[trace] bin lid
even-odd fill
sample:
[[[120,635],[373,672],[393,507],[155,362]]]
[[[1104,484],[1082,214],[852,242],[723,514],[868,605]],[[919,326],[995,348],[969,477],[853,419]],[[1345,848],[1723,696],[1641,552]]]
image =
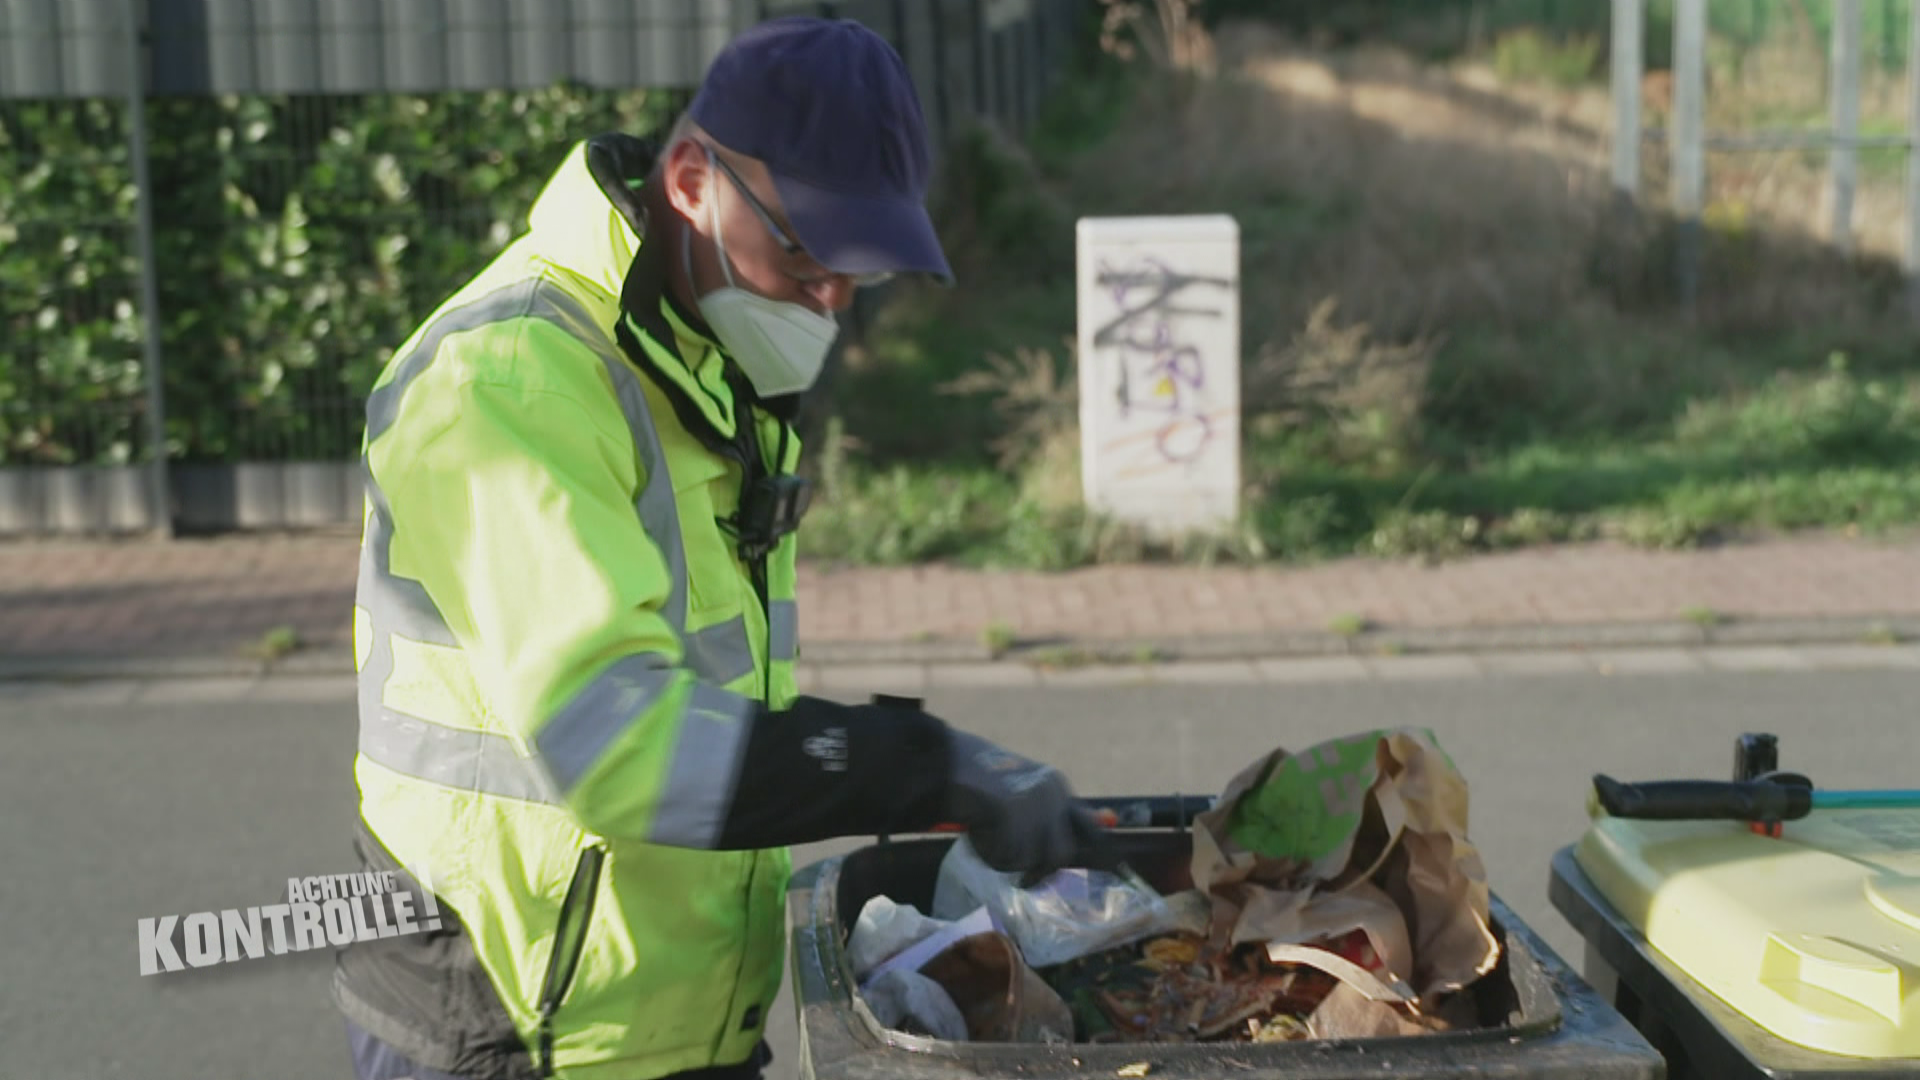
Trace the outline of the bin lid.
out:
[[[1920,1058],[1920,809],[1834,809],[1786,823],[1780,839],[1756,834],[1745,823],[1718,821],[1676,822],[1627,820],[1599,814],[1574,851],[1576,860],[1595,886],[1656,950],[1731,1007],[1780,1038],[1818,1051],[1861,1058]]]

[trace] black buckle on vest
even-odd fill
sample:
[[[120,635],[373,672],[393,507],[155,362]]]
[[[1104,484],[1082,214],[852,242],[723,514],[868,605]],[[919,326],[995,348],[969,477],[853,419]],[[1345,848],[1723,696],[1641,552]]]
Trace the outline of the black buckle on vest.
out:
[[[796,531],[810,504],[813,492],[813,482],[801,476],[782,474],[757,479],[745,488],[738,511],[728,523],[744,562],[764,558],[784,537]]]

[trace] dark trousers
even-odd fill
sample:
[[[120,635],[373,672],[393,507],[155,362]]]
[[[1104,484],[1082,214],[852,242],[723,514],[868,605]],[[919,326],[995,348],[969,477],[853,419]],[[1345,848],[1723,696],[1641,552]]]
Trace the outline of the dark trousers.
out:
[[[419,1066],[390,1046],[349,1021],[346,1024],[357,1080],[468,1080],[460,1076]],[[753,1057],[743,1064],[679,1073],[661,1080],[761,1080],[764,1068],[771,1062],[771,1049],[762,1041]]]

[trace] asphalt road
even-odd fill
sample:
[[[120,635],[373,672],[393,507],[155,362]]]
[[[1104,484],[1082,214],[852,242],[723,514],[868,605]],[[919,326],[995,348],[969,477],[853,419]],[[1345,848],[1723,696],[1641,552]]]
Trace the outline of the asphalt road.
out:
[[[0,881],[0,1056],[6,1076],[166,1079],[212,1075],[316,1080],[351,1077],[339,1022],[324,996],[330,961],[324,950],[146,977],[138,974],[138,919],[276,902],[287,878],[354,870],[346,838],[353,811],[351,706],[341,684],[246,687],[231,686],[84,687],[55,692],[0,686],[0,849],[9,871]],[[1830,786],[1909,786],[1920,771],[1920,741],[1912,736],[1920,673],[1872,671],[1419,679],[1238,686],[1174,685],[1072,689],[931,692],[931,706],[955,722],[1065,767],[1085,794],[1216,792],[1244,763],[1277,746],[1295,748],[1371,726],[1417,724],[1432,727],[1472,784],[1472,832],[1497,891],[1558,950],[1578,963],[1578,940],[1545,900],[1549,855],[1581,832],[1587,778],[1598,769],[1626,778],[1724,774],[1737,733],[1765,729],[1783,736],[1783,762]],[[776,1010],[774,1080],[790,1078],[796,1044],[789,1005]],[[834,848],[798,851],[802,863]]]

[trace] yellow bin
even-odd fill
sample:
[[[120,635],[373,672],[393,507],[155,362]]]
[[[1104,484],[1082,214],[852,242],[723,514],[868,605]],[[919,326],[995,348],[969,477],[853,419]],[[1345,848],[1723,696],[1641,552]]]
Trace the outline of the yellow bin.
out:
[[[1920,1076],[1920,809],[1818,809],[1771,839],[1738,822],[1619,820],[1597,810],[1588,832],[1555,860],[1552,901],[1588,941],[1587,976],[1622,1007],[1668,1056],[1671,1076]]]

